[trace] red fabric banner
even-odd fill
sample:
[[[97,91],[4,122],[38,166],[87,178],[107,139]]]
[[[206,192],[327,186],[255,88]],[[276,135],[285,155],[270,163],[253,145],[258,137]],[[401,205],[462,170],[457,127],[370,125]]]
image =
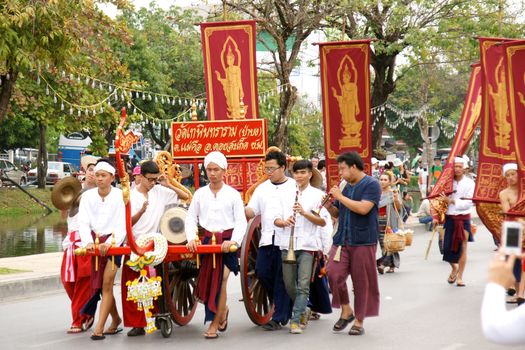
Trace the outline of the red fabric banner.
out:
[[[512,131],[507,90],[508,73],[504,46],[499,44],[505,39],[480,38],[480,54],[482,73],[482,94],[481,125],[479,156],[476,186],[473,199],[478,202],[499,202],[499,192],[507,186],[502,174],[502,165],[509,162],[514,162],[516,158],[514,141],[511,137]]]
[[[519,196],[518,203],[510,209],[510,213],[525,216],[525,138],[522,136],[525,129],[525,41],[513,41],[503,45],[505,52],[505,58],[507,65],[507,88],[509,100],[509,106],[511,130],[511,139],[515,146],[516,157],[514,161],[518,166],[518,179]]]
[[[479,63],[472,66],[472,70],[469,85],[465,99],[464,106],[455,137],[452,144],[451,151],[444,166],[443,170],[428,198],[433,198],[443,193],[450,194],[453,190],[454,168],[454,158],[458,156],[461,157],[467,149],[474,134],[474,132],[479,123],[482,105],[481,90],[481,67]]]
[[[339,183],[340,179],[336,159],[338,155],[350,151],[355,151],[360,154],[365,164],[365,170],[369,175],[371,168],[370,164],[372,149],[371,135],[370,96],[370,40],[324,43],[319,44],[322,93],[325,150],[327,173],[327,184],[328,188]]]
[[[258,103],[256,57],[256,32],[255,21],[220,22],[200,23],[206,85],[208,120],[253,119],[258,118]]]

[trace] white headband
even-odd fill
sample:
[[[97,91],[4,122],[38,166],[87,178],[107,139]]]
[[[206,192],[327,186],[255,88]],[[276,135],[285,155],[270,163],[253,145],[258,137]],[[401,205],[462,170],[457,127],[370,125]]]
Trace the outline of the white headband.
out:
[[[510,170],[518,170],[517,164],[515,163],[508,163],[504,165],[503,166],[503,171],[502,171],[504,176],[505,176],[507,171]]]
[[[204,160],[204,167],[206,168],[209,164],[210,163],[214,163],[218,165],[221,168],[225,170],[227,169],[227,160],[223,153],[216,151],[212,151],[214,152],[211,152],[207,155],[206,156]]]
[[[94,171],[95,173],[99,171],[99,170],[103,170],[113,175],[115,175],[115,168],[111,165],[108,163],[104,161],[97,163],[94,169]]]
[[[459,163],[463,164],[463,167],[466,168],[468,164],[467,165],[467,161],[464,158],[460,157],[455,157],[454,159],[454,163]]]

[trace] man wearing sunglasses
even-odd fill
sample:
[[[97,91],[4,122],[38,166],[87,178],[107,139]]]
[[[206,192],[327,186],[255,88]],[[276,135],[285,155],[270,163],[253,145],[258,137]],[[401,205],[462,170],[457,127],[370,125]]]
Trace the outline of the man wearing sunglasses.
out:
[[[286,164],[286,155],[279,151],[269,151],[265,158],[265,172],[269,178],[256,188],[245,210],[246,217],[251,218],[261,214],[261,237],[256,262],[255,273],[270,297],[275,307],[272,319],[262,327],[271,331],[280,329],[287,323],[291,316],[291,300],[286,291],[282,273],[282,263],[279,238],[284,229],[274,226],[275,214],[274,207],[285,208],[293,208],[296,189],[296,181],[285,176]]]
[[[141,164],[140,171],[140,175],[135,175],[141,178],[136,188],[132,189],[130,195],[131,210],[132,216],[133,234],[136,239],[142,234],[159,232],[159,223],[167,205],[172,203],[176,203],[180,199],[184,200],[188,199],[188,195],[181,190],[170,183],[165,175],[161,175],[158,165],[153,161],[146,161]],[[122,306],[124,318],[124,327],[132,327],[127,336],[136,336],[145,335],[146,320],[143,311],[138,310],[135,302],[127,300],[127,289],[126,282],[135,279],[140,274],[124,264],[122,271],[122,281],[121,285],[122,297]]]

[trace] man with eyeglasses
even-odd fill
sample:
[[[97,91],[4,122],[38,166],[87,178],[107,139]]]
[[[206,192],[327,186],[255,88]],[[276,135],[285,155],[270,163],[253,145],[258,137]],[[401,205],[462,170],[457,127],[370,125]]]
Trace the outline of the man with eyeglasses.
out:
[[[257,277],[267,292],[275,306],[272,318],[263,328],[271,331],[280,329],[287,323],[291,316],[291,300],[286,291],[282,273],[282,263],[279,238],[283,230],[274,225],[275,214],[274,207],[289,208],[293,208],[296,189],[296,181],[285,176],[286,164],[286,155],[279,151],[269,151],[265,158],[265,171],[269,178],[256,188],[245,210],[246,217],[251,218],[261,214],[261,223],[262,227],[256,263],[255,272]]]
[[[136,239],[142,234],[159,232],[159,226],[160,220],[168,204],[175,203],[180,199],[184,200],[188,199],[188,195],[178,188],[172,185],[165,175],[161,175],[158,165],[153,161],[149,160],[141,164],[139,177],[142,179],[135,188],[131,190],[130,195],[131,210],[132,216],[133,234]],[[122,306],[124,318],[124,327],[132,327],[127,336],[139,336],[145,334],[146,320],[143,311],[139,311],[135,302],[127,300],[127,289],[126,282],[135,279],[140,274],[124,264],[122,271],[122,280],[121,284],[122,300]]]

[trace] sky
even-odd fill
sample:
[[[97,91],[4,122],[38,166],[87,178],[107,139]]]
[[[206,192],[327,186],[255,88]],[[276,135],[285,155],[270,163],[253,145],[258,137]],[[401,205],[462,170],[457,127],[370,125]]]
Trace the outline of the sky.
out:
[[[159,7],[165,10],[169,9],[173,5],[177,5],[181,7],[198,7],[202,5],[209,4],[218,4],[222,1],[218,0],[209,0],[205,1],[201,0],[157,0],[156,3]],[[106,14],[112,18],[116,18],[117,11],[115,7],[110,4],[105,5],[101,5],[100,7]],[[131,0],[130,2],[134,4],[137,9],[144,7],[148,8],[150,3],[154,0]]]

